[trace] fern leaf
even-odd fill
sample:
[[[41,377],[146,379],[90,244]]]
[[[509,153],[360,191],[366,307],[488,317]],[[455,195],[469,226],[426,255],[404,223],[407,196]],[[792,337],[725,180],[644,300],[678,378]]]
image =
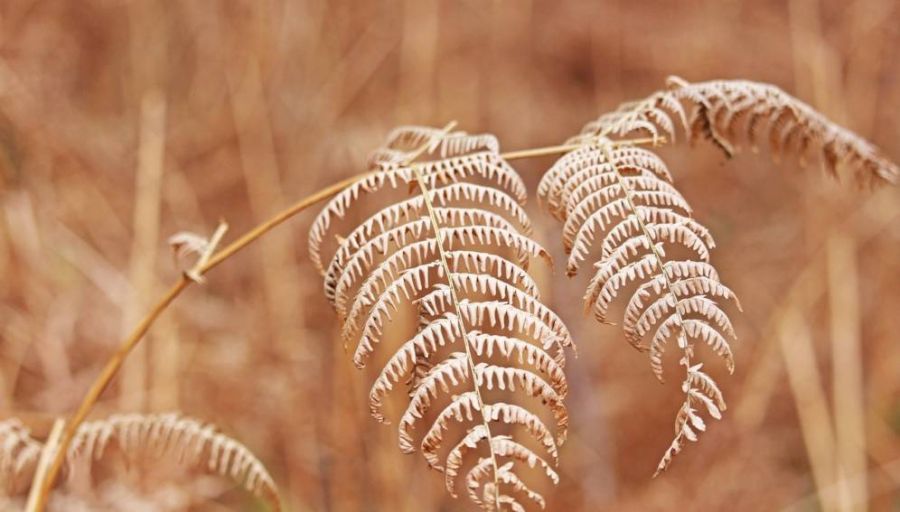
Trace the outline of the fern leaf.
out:
[[[264,500],[275,510],[280,510],[277,486],[262,462],[243,444],[217,431],[213,426],[173,413],[152,415],[133,414],[113,415],[106,419],[82,423],[77,429],[65,458],[70,475],[79,468],[79,460],[90,465],[103,458],[111,446],[115,445],[124,456],[130,459],[149,458],[172,458],[189,467],[199,468],[214,474],[231,478],[256,496]],[[28,430],[16,419],[0,422],[0,473],[6,477],[12,474],[31,480],[35,466],[34,462],[41,450],[41,444],[31,439]]]
[[[530,436],[554,465],[567,432],[568,414],[563,403],[568,387],[564,373],[565,349],[575,346],[563,321],[540,301],[539,289],[527,271],[531,258],[550,259],[547,251],[531,238],[531,225],[522,208],[525,186],[499,154],[496,139],[489,135],[446,134],[430,128],[398,128],[374,157],[374,171],[366,182],[335,197],[317,218],[309,235],[312,260],[322,262],[322,250],[338,218],[347,217],[361,197],[371,198],[386,189],[411,190],[417,183],[420,193],[385,206],[365,218],[345,236],[337,236],[339,242],[323,271],[326,295],[342,318],[342,338],[356,346],[352,360],[361,368],[376,352],[387,349],[389,356],[369,390],[369,407],[374,418],[387,424],[384,402],[404,382],[409,385],[408,402],[397,426],[399,448],[408,454],[419,449],[429,466],[445,473],[449,492],[455,496],[454,482],[469,452],[486,448],[489,455],[472,461],[479,468],[467,482],[477,482],[480,490],[468,493],[475,503],[487,510],[519,505],[509,495],[523,495],[541,505],[543,498],[526,487],[516,474],[516,463],[541,464],[553,481],[559,479],[545,460],[524,446],[491,432],[500,425],[519,426],[520,435]],[[419,322],[398,341],[393,336],[404,328],[394,322],[397,312],[405,308],[417,311]],[[458,424],[466,434],[444,457],[442,448]],[[408,160],[418,154],[423,161],[410,164]]]
[[[709,261],[714,242],[708,230],[690,216],[692,208],[672,184],[670,173],[660,159],[647,150],[627,147],[614,148],[603,136],[618,131],[643,130],[654,136],[672,136],[674,123],[660,122],[665,114],[656,100],[629,107],[647,115],[645,119],[629,110],[615,113],[589,125],[590,133],[599,132],[601,137],[562,157],[543,178],[539,189],[544,203],[564,222],[563,241],[569,256],[566,272],[573,276],[592,252],[599,252],[599,258],[585,294],[585,305],[601,323],[606,323],[610,307],[622,290],[631,285],[637,285],[625,308],[623,327],[626,340],[637,349],[648,352],[651,370],[662,381],[663,353],[668,342],[674,338],[682,354],[679,362],[686,372],[682,385],[685,398],[676,421],[676,437],[659,467],[664,469],[683,446],[683,440],[696,440],[699,432],[705,431],[706,425],[697,410],[704,410],[715,419],[720,418],[725,404],[714,382],[705,374],[699,377],[693,364],[695,343],[705,343],[724,360],[729,371],[733,371],[734,361],[728,337],[735,338],[729,318],[713,299],[737,300],[733,292],[719,282],[717,274]],[[669,261],[665,253],[676,246],[693,255],[693,259]]]

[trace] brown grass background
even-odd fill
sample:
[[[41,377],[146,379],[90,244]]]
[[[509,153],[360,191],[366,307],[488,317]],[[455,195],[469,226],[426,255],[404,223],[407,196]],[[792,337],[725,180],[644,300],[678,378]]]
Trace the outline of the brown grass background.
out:
[[[71,413],[113,348],[178,272],[164,240],[181,229],[207,233],[224,217],[232,238],[295,199],[363,169],[366,155],[395,124],[444,124],[453,118],[467,131],[496,133],[506,150],[560,143],[596,115],[661,87],[669,73],[691,80],[745,78],[777,84],[880,145],[896,162],[900,129],[900,5],[895,0],[710,2],[397,0],[384,2],[243,1],[3,0],[0,5],[0,417],[19,415],[44,434],[51,416]],[[739,335],[736,374],[722,379],[730,408],[660,479],[649,478],[669,438],[679,399],[676,382],[658,386],[644,358],[625,344],[619,328],[599,325],[580,313],[584,280],[543,272],[544,290],[580,342],[580,357],[570,364],[572,432],[562,452],[561,486],[544,489],[551,510],[820,510],[839,486],[827,476],[833,460],[850,461],[851,480],[867,490],[861,502],[836,506],[841,510],[900,510],[900,194],[895,187],[871,193],[826,179],[818,169],[744,153],[728,162],[705,143],[662,150],[680,187],[720,244],[713,261],[742,300],[746,313],[733,315]],[[467,502],[450,498],[419,456],[403,456],[396,447],[396,432],[369,419],[364,397],[374,370],[357,371],[336,340],[337,326],[305,251],[310,211],[211,272],[206,285],[189,290],[160,321],[100,403],[95,418],[119,411],[179,411],[217,424],[252,448],[274,473],[289,511],[464,510]],[[86,502],[97,509],[255,510],[258,504],[218,480],[166,478],[147,469],[132,468],[69,487],[54,500],[56,510],[75,510]],[[559,227],[530,201],[539,239],[560,257]],[[546,158],[514,163],[532,186],[553,160]]]

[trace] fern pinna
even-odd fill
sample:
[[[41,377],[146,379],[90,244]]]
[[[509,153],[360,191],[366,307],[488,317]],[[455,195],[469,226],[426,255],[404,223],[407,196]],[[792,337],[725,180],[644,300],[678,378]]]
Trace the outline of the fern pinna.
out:
[[[42,445],[31,437],[29,429],[17,418],[11,418],[0,422],[0,495],[4,494],[11,495],[21,491],[25,484],[29,483],[37,465]]]
[[[675,340],[682,353],[680,363],[686,369],[682,385],[685,398],[676,420],[676,437],[658,466],[662,471],[687,440],[697,440],[697,431],[706,430],[700,410],[718,419],[726,407],[722,394],[713,380],[696,360],[693,345],[695,339],[705,343],[726,360],[730,372],[734,365],[728,338],[736,337],[731,323],[715,299],[736,299],[732,291],[719,282],[718,274],[708,261],[714,242],[708,230],[690,217],[691,210],[686,200],[671,184],[671,175],[662,161],[649,150],[629,146],[615,147],[609,139],[599,137],[596,142],[566,154],[547,172],[539,185],[539,196],[557,218],[564,220],[563,241],[569,255],[567,274],[575,275],[590,251],[596,247],[599,258],[584,298],[586,305],[600,322],[606,323],[610,305],[622,289],[633,283],[638,284],[625,309],[623,326],[626,339],[639,350],[647,351],[654,374],[662,381],[662,355],[668,340]],[[666,258],[676,245],[686,249],[689,256],[683,259]]]
[[[89,472],[93,463],[105,457],[110,447],[115,446],[130,463],[142,459],[160,460],[166,458],[177,460],[187,467],[201,469],[213,474],[229,477],[269,505],[272,510],[280,510],[277,488],[273,479],[263,463],[242,443],[217,431],[216,426],[173,413],[147,415],[141,414],[120,414],[101,420],[86,422],[80,425],[72,442],[64,455],[69,476],[80,470]],[[0,420],[0,496],[17,494],[33,479],[44,445],[33,438],[30,431],[19,419]]]
[[[519,175],[500,157],[495,137],[419,127],[406,127],[393,131],[385,146],[370,157],[372,174],[334,197],[312,224],[309,243],[312,259],[324,276],[324,291],[343,321],[341,333],[345,343],[355,343],[353,361],[360,367],[382,350],[384,363],[370,390],[369,403],[373,417],[387,423],[384,410],[386,395],[405,382],[408,386],[408,403],[398,422],[399,447],[408,454],[419,447],[430,467],[444,472],[447,490],[455,497],[458,477],[468,465],[464,483],[471,500],[490,511],[508,507],[520,511],[523,497],[544,506],[544,498],[526,484],[521,475],[523,465],[539,469],[555,483],[559,446],[565,441],[568,418],[563,401],[567,392],[564,349],[574,346],[569,331],[557,315],[541,303],[538,287],[527,271],[531,258],[550,259],[546,251],[530,237],[531,225],[521,206],[527,194]],[[380,209],[343,235],[334,235],[338,246],[326,266],[320,254],[336,230],[334,225],[367,197],[392,191],[410,194]],[[384,332],[405,307],[414,309],[417,322],[408,324],[401,343],[394,343],[397,321],[391,327],[391,337]],[[445,438],[456,430],[460,433],[445,445]]]

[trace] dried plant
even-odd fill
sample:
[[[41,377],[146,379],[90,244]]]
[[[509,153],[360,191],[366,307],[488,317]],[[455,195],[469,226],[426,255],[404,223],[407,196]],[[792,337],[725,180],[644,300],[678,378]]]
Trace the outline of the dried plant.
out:
[[[35,509],[40,511],[60,466],[78,452],[100,457],[108,443],[116,441],[126,454],[148,450],[178,455],[217,474],[228,474],[277,507],[274,483],[259,461],[242,445],[192,420],[169,416],[125,416],[94,423],[82,423],[128,354],[167,306],[189,285],[201,282],[204,274],[297,213],[334,195],[309,229],[310,259],[323,276],[325,295],[339,315],[344,346],[354,344],[353,361],[360,369],[377,357],[380,370],[369,391],[369,407],[374,418],[387,424],[391,391],[405,385],[408,399],[398,421],[398,443],[403,452],[421,451],[429,466],[443,472],[448,492],[455,497],[461,473],[470,499],[485,510],[525,510],[525,499],[544,508],[544,497],[529,485],[526,467],[537,469],[556,483],[559,446],[565,441],[567,428],[565,350],[575,346],[563,321],[541,301],[537,284],[528,271],[531,259],[551,260],[546,250],[531,237],[531,224],[522,207],[528,191],[508,159],[565,153],[539,183],[538,196],[564,224],[562,238],[568,254],[567,273],[572,276],[594,253],[596,269],[583,299],[598,321],[606,323],[612,302],[629,287],[635,288],[623,310],[625,340],[648,355],[653,373],[662,381],[665,346],[673,339],[679,348],[684,398],[675,421],[675,437],[658,465],[657,474],[706,427],[705,415],[719,420],[726,407],[723,395],[694,350],[705,345],[724,360],[728,372],[734,371],[733,326],[718,301],[738,300],[709,262],[714,243],[709,230],[691,216],[691,206],[675,186],[667,166],[651,151],[637,146],[674,140],[679,123],[689,138],[707,137],[730,156],[741,142],[766,137],[775,154],[815,155],[832,174],[847,169],[861,184],[896,183],[900,172],[870,144],[773,86],[743,81],[716,81],[691,84],[673,77],[669,88],[600,117],[563,145],[502,154],[496,137],[428,127],[400,127],[368,158],[368,172],[333,185],[295,203],[220,250],[216,248],[226,229],[223,223],[209,241],[191,234],[173,237],[176,252],[199,252],[197,263],[173,285],[108,362],[60,436],[60,447],[42,482]],[[0,427],[3,473],[9,486],[32,468],[40,450],[22,425],[11,422]]]
[[[373,417],[385,423],[384,398],[408,377],[409,402],[398,423],[400,449],[408,454],[416,449],[415,428],[425,428],[419,445],[429,466],[445,473],[447,490],[453,495],[467,454],[474,452],[478,457],[464,478],[470,499],[490,511],[505,506],[522,509],[519,499],[524,496],[544,507],[544,498],[521,481],[516,465],[539,466],[554,483],[557,479],[558,447],[565,441],[568,416],[563,401],[567,392],[564,348],[573,346],[570,333],[556,314],[541,303],[538,288],[527,272],[530,258],[550,256],[530,235],[532,228],[521,206],[527,192],[520,178],[498,153],[496,139],[489,135],[473,136],[413,126],[394,131],[370,160],[374,172],[332,199],[312,225],[309,245],[313,262],[321,262],[320,250],[337,219],[345,217],[360,201],[388,189],[419,189],[412,197],[383,207],[342,237],[327,267],[322,267],[326,295],[342,318],[344,342],[355,342],[354,363],[362,368],[378,347],[389,343],[385,335],[388,324],[404,306],[414,307],[419,320],[402,342],[387,349],[392,353],[370,389],[369,403]],[[556,422],[551,430],[537,412],[512,402],[518,396],[539,398]],[[510,435],[497,434],[503,428],[512,433],[519,425],[543,451],[539,454]],[[447,433],[458,423],[466,433],[441,455]],[[429,154],[439,151],[438,159],[410,164],[419,154],[416,145]],[[440,400],[447,402],[433,418],[428,415]]]
[[[566,154],[546,173],[537,192],[556,217],[564,220],[563,241],[569,256],[567,274],[574,275],[593,246],[599,246],[599,259],[584,298],[586,306],[601,323],[607,323],[608,308],[622,290],[634,283],[638,284],[625,309],[623,327],[626,339],[637,349],[648,352],[652,371],[662,381],[663,374],[662,354],[669,340],[674,339],[682,353],[679,363],[686,372],[681,386],[685,396],[675,422],[675,438],[660,463],[657,472],[662,471],[688,440],[697,441],[697,431],[705,431],[705,424],[698,412],[705,410],[717,420],[726,407],[722,394],[713,380],[696,360],[693,343],[697,341],[707,344],[726,361],[729,372],[734,370],[734,361],[727,337],[736,338],[729,318],[716,302],[716,298],[737,300],[733,292],[719,282],[718,274],[709,262],[714,242],[708,230],[692,218],[690,205],[671,183],[672,177],[664,163],[651,151],[632,147],[613,148],[609,140],[602,138],[595,143]],[[666,254],[685,248],[690,257],[669,260]],[[649,345],[641,343],[650,335]]]
[[[17,492],[24,481],[30,481],[30,476],[35,469],[41,452],[41,444],[31,438],[29,429],[17,418],[12,418],[0,422],[0,490],[10,494]]]
[[[694,342],[705,344],[724,359],[729,373],[734,372],[734,360],[728,338],[737,339],[730,320],[715,299],[733,300],[740,309],[736,294],[721,283],[717,272],[710,262],[710,251],[715,245],[709,230],[691,217],[691,207],[674,185],[672,176],[662,160],[649,150],[633,147],[616,147],[614,138],[648,134],[657,144],[676,139],[676,126],[680,124],[689,138],[706,137],[730,157],[743,139],[756,148],[759,137],[766,136],[773,154],[797,153],[803,162],[811,152],[817,154],[828,171],[835,175],[843,168],[852,173],[856,181],[863,184],[897,183],[900,171],[865,140],[830,121],[804,103],[771,85],[745,81],[718,80],[693,84],[671,76],[668,90],[657,92],[642,100],[627,103],[587,124],[580,133],[565,143],[575,148],[560,158],[541,180],[537,194],[557,219],[564,221],[563,242],[568,255],[567,274],[574,275],[595,246],[599,246],[596,269],[583,300],[599,322],[606,323],[609,306],[626,286],[638,284],[625,308],[623,326],[626,340],[639,350],[648,352],[652,371],[662,381],[664,347],[673,338],[682,352],[679,362],[686,372],[681,387],[685,397],[675,419],[675,437],[658,465],[656,475],[665,469],[688,441],[695,441],[707,427],[699,412],[704,410],[718,420],[727,406],[717,385],[696,358]],[[686,259],[668,259],[666,254],[680,250],[691,255]]]
[[[276,485],[262,462],[244,445],[228,436],[218,432],[215,427],[177,414],[153,415],[128,414],[112,416],[104,420],[85,422],[78,429],[65,457],[70,474],[86,464],[88,470],[93,462],[101,460],[111,446],[116,446],[121,453],[130,460],[149,459],[163,459],[176,460],[187,467],[203,469],[213,474],[229,477],[266,502],[276,511],[280,508]],[[11,486],[16,482],[31,480],[41,450],[41,443],[31,438],[30,431],[15,418],[0,423],[0,473],[10,494],[18,490]]]
[[[857,182],[864,184],[897,183],[900,178],[898,166],[886,158],[870,143],[856,134],[832,122],[808,105],[772,85],[742,80],[719,80],[690,83],[678,77],[670,77],[667,81],[668,89],[653,94],[642,100],[623,104],[617,109],[587,124],[574,141],[591,140],[598,136],[625,136],[642,133],[675,141],[676,125],[680,124],[691,139],[703,137],[710,140],[730,157],[742,142],[747,142],[756,150],[761,138],[767,139],[770,150],[775,154],[797,154],[804,163],[810,156],[817,157],[829,172],[837,175],[842,168],[852,174]]]

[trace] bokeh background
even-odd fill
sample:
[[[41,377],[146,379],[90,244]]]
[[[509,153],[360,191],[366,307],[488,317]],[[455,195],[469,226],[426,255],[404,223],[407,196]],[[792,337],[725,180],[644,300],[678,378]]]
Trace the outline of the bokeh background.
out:
[[[458,122],[461,129],[497,134],[504,150],[558,144],[603,111],[661,88],[670,73],[689,80],[744,78],[775,83],[875,142],[895,161],[900,157],[900,4],[893,0],[708,2],[399,0],[382,2],[151,0],[2,0],[0,12],[0,418],[19,416],[43,436],[54,416],[70,414],[114,347],[178,273],[165,239],[180,230],[211,233],[220,218],[230,222],[230,239],[299,197],[364,169],[366,155],[395,125]],[[742,300],[745,314],[735,312],[737,373],[721,378],[729,411],[659,479],[649,478],[670,437],[680,395],[676,383],[658,385],[644,357],[627,346],[618,327],[600,326],[580,313],[584,278],[571,281],[544,268],[539,275],[546,295],[579,340],[580,357],[570,363],[572,430],[562,452],[561,485],[544,489],[551,510],[900,510],[900,190],[865,191],[827,179],[817,166],[743,153],[731,161],[703,143],[662,149],[681,189],[718,240],[713,262]],[[400,454],[394,431],[369,419],[365,392],[375,370],[357,371],[337,340],[336,318],[321,294],[321,281],[306,257],[308,211],[211,272],[206,285],[188,290],[158,323],[100,402],[94,418],[117,412],[177,410],[214,423],[249,446],[274,473],[289,511],[466,510],[467,502],[447,497],[440,478],[420,457]],[[167,478],[146,468],[124,467],[57,492],[55,510],[258,510],[259,503],[217,478]],[[560,257],[559,227],[531,201],[539,239]],[[514,162],[532,186],[553,158]]]

